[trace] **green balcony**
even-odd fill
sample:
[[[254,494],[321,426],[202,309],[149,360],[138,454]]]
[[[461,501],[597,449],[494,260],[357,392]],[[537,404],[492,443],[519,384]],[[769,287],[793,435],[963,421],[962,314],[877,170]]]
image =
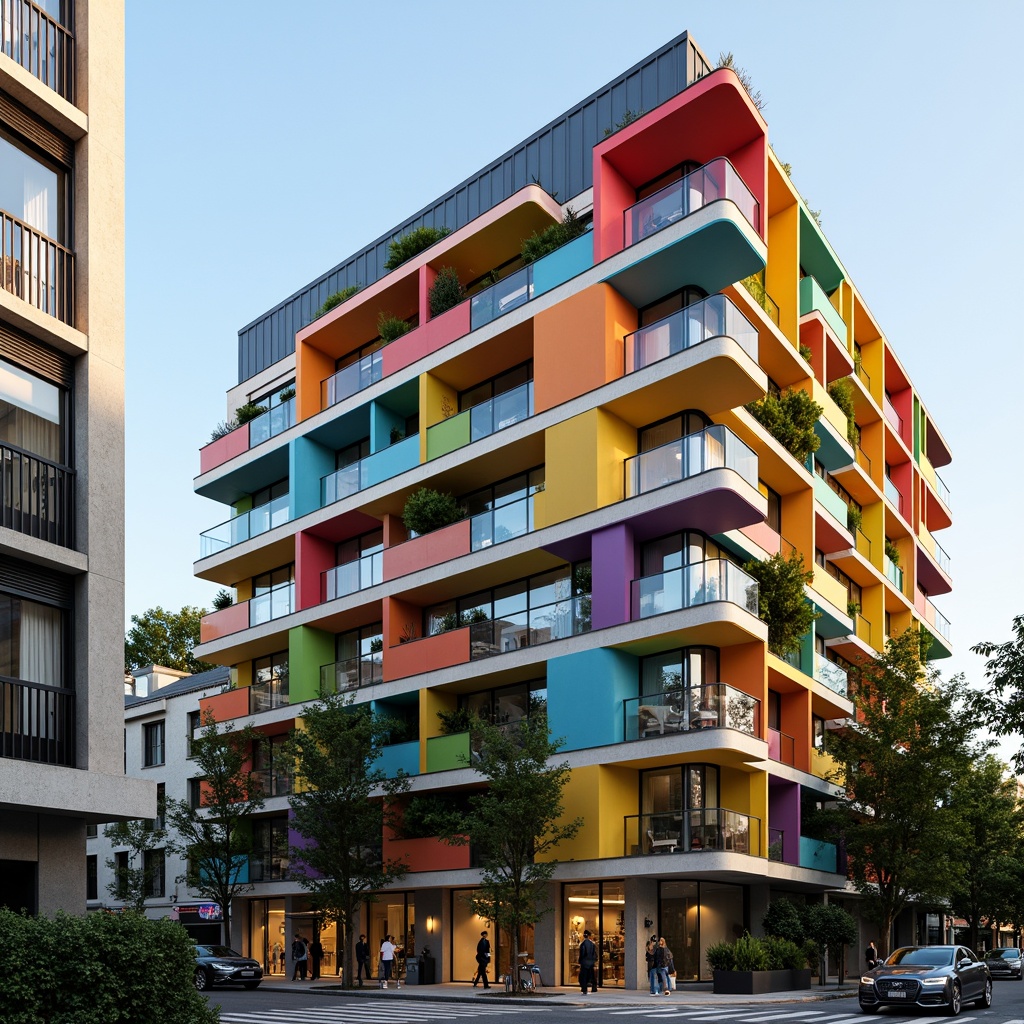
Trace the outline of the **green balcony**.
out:
[[[831,330],[839,340],[842,345],[846,347],[848,338],[846,325],[839,313],[831,303],[828,297],[815,278],[810,275],[800,280],[799,286],[800,316],[817,311],[822,315]]]
[[[469,731],[451,735],[427,738],[426,747],[427,773],[468,767],[470,761],[470,734]]]

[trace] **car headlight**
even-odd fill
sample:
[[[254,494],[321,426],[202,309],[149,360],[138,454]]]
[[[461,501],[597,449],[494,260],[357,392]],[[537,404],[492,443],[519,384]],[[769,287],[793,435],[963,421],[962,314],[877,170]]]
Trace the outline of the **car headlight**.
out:
[[[213,963],[212,965],[215,970],[225,972],[230,972],[235,969],[235,965],[230,964],[218,963]]]
[[[873,985],[874,980],[871,976],[863,975],[860,979],[860,983],[864,985],[871,986]]]
[[[947,979],[943,977],[933,977],[922,979],[922,985],[927,987],[942,986],[946,984]]]

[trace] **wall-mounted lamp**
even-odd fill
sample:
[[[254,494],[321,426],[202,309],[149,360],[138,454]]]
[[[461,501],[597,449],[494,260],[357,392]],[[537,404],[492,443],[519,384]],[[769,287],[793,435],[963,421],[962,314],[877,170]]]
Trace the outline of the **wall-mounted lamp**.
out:
[[[426,924],[428,934],[429,933],[433,933],[434,927],[434,920],[433,916],[428,916]]]
[[[649,918],[645,916],[644,923],[644,929],[650,929],[654,922]]]

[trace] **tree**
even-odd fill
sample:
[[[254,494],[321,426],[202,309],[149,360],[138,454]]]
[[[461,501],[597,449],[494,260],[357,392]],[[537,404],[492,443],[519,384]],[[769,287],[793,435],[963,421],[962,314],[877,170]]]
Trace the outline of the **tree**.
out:
[[[251,818],[264,804],[261,779],[252,769],[252,746],[260,737],[251,724],[236,730],[220,729],[212,713],[208,710],[203,713],[201,734],[192,743],[191,754],[202,776],[200,806],[195,808],[186,800],[167,800],[167,820],[171,837],[168,848],[186,860],[187,868],[176,880],[220,906],[222,913],[222,930],[224,943],[230,945],[230,912],[232,899],[253,889],[239,877],[253,850]]]
[[[970,947],[977,950],[981,920],[1002,921],[1012,919],[1016,910],[1016,892],[1021,866],[1018,854],[1024,834],[1024,816],[1017,802],[1016,781],[1007,775],[1006,766],[989,754],[955,779],[947,805],[965,824],[967,843],[950,851],[950,856],[959,863],[959,875],[949,894],[950,908],[953,914],[966,920],[970,929]]]
[[[518,964],[520,928],[537,923],[551,908],[547,904],[547,886],[558,862],[550,855],[561,842],[576,837],[584,819],[563,820],[562,792],[571,772],[567,763],[550,764],[562,741],[550,739],[546,713],[541,705],[513,726],[498,726],[478,720],[473,725],[473,744],[480,756],[471,765],[488,783],[487,791],[470,797],[470,809],[447,826],[445,840],[456,846],[472,842],[482,868],[481,885],[471,900],[474,912],[504,931],[509,939],[512,986],[517,992],[522,982],[514,966]]]
[[[863,896],[866,915],[879,926],[881,953],[888,953],[893,921],[912,900],[923,904],[943,902],[960,870],[948,853],[965,843],[960,817],[945,803],[956,779],[967,771],[975,755],[969,718],[961,709],[965,698],[959,677],[946,686],[920,662],[918,634],[910,629],[888,642],[883,653],[862,663],[853,697],[857,721],[829,735],[828,752],[841,766],[832,779],[846,787],[833,823],[841,834],[849,854],[853,884]]]
[[[988,658],[985,669],[986,689],[975,696],[975,708],[992,734],[997,736],[1024,735],[1024,614],[1014,617],[1012,625],[1014,638],[1001,644],[985,641],[971,648],[972,652]],[[1017,770],[1024,773],[1024,744],[1012,759]]]
[[[836,955],[838,972],[838,984],[842,985],[844,978],[845,958],[843,954],[845,947],[857,941],[857,927],[855,919],[843,908],[834,904],[811,904],[804,909],[804,924],[806,935],[822,950],[830,951]]]
[[[185,606],[178,612],[168,611],[159,606],[147,610],[143,615],[131,615],[132,627],[125,637],[125,672],[153,665],[159,665],[180,671],[195,673],[211,669],[213,665],[196,660],[192,652],[199,642],[201,617],[207,612],[193,606]]]
[[[779,552],[763,560],[750,560],[744,567],[745,571],[758,581],[758,616],[768,625],[768,646],[771,651],[781,657],[799,650],[802,640],[820,614],[812,609],[805,596],[804,585],[813,581],[813,571],[805,568],[802,554],[794,550],[787,559]]]
[[[382,858],[383,829],[393,825],[392,800],[410,786],[404,772],[389,780],[382,769],[374,767],[392,724],[389,719],[374,714],[368,704],[353,704],[351,695],[330,694],[303,710],[303,728],[293,733],[290,750],[294,759],[298,786],[289,801],[293,812],[291,828],[303,838],[303,845],[293,847],[291,866],[301,885],[310,892],[312,907],[326,919],[338,921],[344,932],[344,986],[351,989],[355,973],[353,936],[360,904],[376,901],[376,892],[403,878],[407,868],[404,862]]]
[[[146,854],[164,842],[167,832],[161,827],[155,827],[152,819],[140,819],[106,825],[102,834],[116,847],[123,846],[128,848],[127,865],[120,866],[115,858],[107,858],[106,865],[115,875],[114,880],[107,885],[108,892],[114,899],[122,901],[130,908],[141,913],[145,908],[145,901],[152,892],[153,873],[154,865],[148,861]]]
[[[750,403],[744,408],[799,462],[803,464],[813,452],[817,451],[821,442],[814,428],[823,410],[804,390],[788,388],[777,396],[770,392],[762,399]]]

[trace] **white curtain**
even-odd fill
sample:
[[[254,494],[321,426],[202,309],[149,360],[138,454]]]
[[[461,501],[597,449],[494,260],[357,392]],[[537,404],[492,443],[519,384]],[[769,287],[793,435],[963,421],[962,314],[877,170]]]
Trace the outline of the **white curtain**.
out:
[[[60,610],[22,599],[20,607],[19,658],[18,677],[24,681],[59,687],[63,684],[62,643],[62,615]],[[56,737],[56,707],[53,695],[38,695],[30,691],[24,694],[20,717],[21,730],[24,734],[47,738]]]

